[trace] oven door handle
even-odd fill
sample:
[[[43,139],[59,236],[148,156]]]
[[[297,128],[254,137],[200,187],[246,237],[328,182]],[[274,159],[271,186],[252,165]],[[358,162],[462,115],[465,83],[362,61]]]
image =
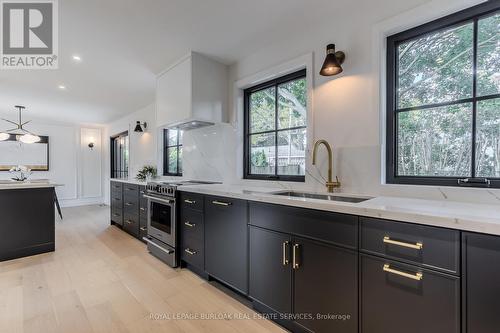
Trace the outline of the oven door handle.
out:
[[[161,203],[171,204],[175,203],[175,200],[173,199],[165,199],[151,196],[147,195],[143,195],[143,197],[151,200],[154,201]]]
[[[175,251],[171,250],[165,249],[154,242],[147,237],[143,237],[143,240],[155,247],[159,249],[167,254],[171,254]]]

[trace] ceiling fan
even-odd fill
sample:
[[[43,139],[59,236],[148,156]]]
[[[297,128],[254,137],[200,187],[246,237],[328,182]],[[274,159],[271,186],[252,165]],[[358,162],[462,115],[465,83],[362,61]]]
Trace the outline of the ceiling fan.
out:
[[[15,128],[8,130],[4,132],[0,132],[0,141],[4,141],[9,139],[12,135],[16,135],[16,140],[25,143],[30,144],[39,142],[41,139],[40,137],[25,129],[24,130],[24,125],[28,124],[31,121],[22,122],[22,112],[25,108],[24,106],[16,105],[15,108],[17,108],[19,115],[19,119],[18,123],[5,119],[1,119],[7,122],[16,126]]]

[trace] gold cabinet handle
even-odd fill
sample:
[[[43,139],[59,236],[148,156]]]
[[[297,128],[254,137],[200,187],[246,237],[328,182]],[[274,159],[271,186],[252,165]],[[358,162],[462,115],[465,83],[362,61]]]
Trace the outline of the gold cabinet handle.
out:
[[[184,224],[187,226],[192,228],[196,226],[196,224],[193,224],[188,221],[187,220]]]
[[[184,251],[190,255],[195,255],[196,253],[196,251],[191,250],[188,248],[187,247]]]
[[[423,279],[423,274],[419,272],[414,274],[412,274],[404,272],[397,270],[391,268],[389,264],[384,264],[383,269],[383,271],[393,274],[408,278],[410,279],[419,281]]]
[[[185,198],[184,202],[190,204],[195,204],[196,202],[197,201],[186,199]]]
[[[390,239],[390,237],[389,236],[385,236],[383,239],[383,242],[387,244],[390,244],[408,248],[420,250],[423,248],[423,243],[419,242],[415,243],[416,244],[398,241]]]
[[[131,224],[133,223],[133,221],[126,219],[128,220],[125,220],[126,223]]]
[[[143,231],[147,231],[147,228],[145,227],[140,227],[140,230]]]
[[[293,247],[293,259],[292,257],[293,263],[292,262],[293,269],[297,269],[301,266],[300,265],[297,258],[298,254],[299,244],[294,244]]]
[[[211,202],[213,203],[212,204],[223,206],[230,206],[231,204],[232,203],[224,202],[215,200]]]
[[[140,207],[141,212],[142,211],[143,211],[147,210],[143,207]]]
[[[283,253],[282,262],[283,266],[285,266],[289,264],[289,259],[287,257],[287,250],[289,243],[289,241],[285,241],[284,243],[283,241],[282,248]]]
[[[124,204],[127,206],[131,206],[133,204],[129,202],[128,202]]]

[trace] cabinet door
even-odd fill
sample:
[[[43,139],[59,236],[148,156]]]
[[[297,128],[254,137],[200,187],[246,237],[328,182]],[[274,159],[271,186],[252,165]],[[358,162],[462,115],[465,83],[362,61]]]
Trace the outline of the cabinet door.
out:
[[[353,251],[300,238],[294,238],[292,252],[292,266],[294,270],[294,312],[298,323],[311,331],[318,333],[323,332],[340,332],[344,333],[357,332],[358,326],[358,254]]]
[[[464,275],[466,290],[464,290],[465,300],[464,310],[465,310],[467,333],[494,333],[499,332],[500,326],[500,318],[499,314],[500,304],[500,237],[470,233],[464,233],[463,237],[464,241],[463,245],[464,249],[465,269]]]
[[[246,201],[232,199],[228,198],[205,197],[205,216],[204,220],[205,228],[205,269],[208,274],[247,294],[248,290],[247,279],[248,266],[247,261],[247,210]]]
[[[361,326],[362,332],[369,333],[460,333],[460,281],[458,277],[422,268],[418,266],[405,264],[398,262],[370,256],[361,255]]]
[[[290,258],[291,242],[291,237],[288,235],[251,226],[249,228],[249,247],[250,251],[249,260],[249,293],[250,297],[272,309],[277,312],[287,314],[291,313],[291,301],[292,297],[291,292],[291,262]]]

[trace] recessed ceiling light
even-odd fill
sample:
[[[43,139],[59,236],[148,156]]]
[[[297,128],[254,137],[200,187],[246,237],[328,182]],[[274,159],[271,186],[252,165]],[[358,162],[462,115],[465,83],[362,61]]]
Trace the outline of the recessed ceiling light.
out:
[[[76,55],[73,55],[72,58],[74,61],[79,62],[82,60],[80,56]]]
[[[66,86],[64,85],[58,85],[58,88],[61,90],[65,90],[66,88]]]

